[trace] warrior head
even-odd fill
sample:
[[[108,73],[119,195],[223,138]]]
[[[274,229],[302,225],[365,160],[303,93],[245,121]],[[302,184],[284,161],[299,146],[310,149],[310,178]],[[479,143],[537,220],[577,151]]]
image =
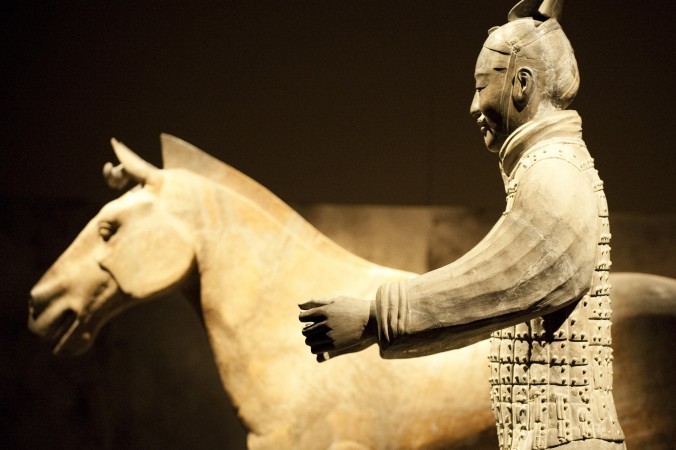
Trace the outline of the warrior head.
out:
[[[575,97],[579,86],[579,75],[573,50],[557,19],[561,11],[562,1],[523,0],[510,11],[508,24],[491,29],[478,58],[475,71],[476,89],[470,112],[477,120],[489,150],[497,152],[510,134],[521,125],[549,111],[567,108]]]

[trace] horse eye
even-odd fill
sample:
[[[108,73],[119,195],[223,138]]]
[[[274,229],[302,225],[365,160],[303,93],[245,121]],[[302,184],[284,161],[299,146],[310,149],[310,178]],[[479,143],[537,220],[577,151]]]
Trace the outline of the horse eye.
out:
[[[98,232],[100,237],[106,242],[115,234],[119,226],[119,224],[115,222],[109,221],[102,221],[99,223]]]

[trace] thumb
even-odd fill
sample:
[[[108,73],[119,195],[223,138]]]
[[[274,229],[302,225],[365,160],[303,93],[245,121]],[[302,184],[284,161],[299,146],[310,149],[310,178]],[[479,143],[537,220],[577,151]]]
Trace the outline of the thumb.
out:
[[[321,362],[325,362],[338,356],[346,354],[358,352],[364,350],[369,347],[375,343],[374,341],[363,341],[349,347],[336,350],[332,350],[325,352],[317,354],[317,361],[321,363]]]

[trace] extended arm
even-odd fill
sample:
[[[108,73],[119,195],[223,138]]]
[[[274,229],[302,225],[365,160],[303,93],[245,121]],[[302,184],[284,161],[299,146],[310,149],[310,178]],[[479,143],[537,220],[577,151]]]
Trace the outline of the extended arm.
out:
[[[570,163],[560,159],[550,158],[531,166],[522,177],[511,206],[484,239],[460,259],[444,267],[409,280],[380,286],[374,302],[345,298],[311,301],[301,306],[300,321],[309,322],[303,333],[307,343],[322,362],[326,352],[332,356],[362,350],[377,341],[383,358],[404,358],[424,355],[461,347],[486,337],[489,332],[550,313],[579,299],[590,287],[593,273],[598,232],[597,225],[598,208],[597,199],[588,176]]]
[[[522,177],[511,209],[505,213],[487,236],[472,250],[454,263],[410,280],[381,286],[375,300],[378,337],[382,356],[386,358],[413,357],[460,347],[484,337],[491,331],[547,314],[580,298],[589,288],[593,272],[596,247],[597,204],[587,176],[571,164],[559,159],[548,159],[535,164]]]

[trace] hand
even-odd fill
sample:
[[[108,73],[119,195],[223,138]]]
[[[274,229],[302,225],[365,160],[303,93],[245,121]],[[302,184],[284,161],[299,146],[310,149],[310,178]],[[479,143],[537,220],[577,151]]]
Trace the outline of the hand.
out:
[[[346,297],[339,297],[334,299],[313,300],[299,305],[302,311],[299,316],[300,322],[308,322],[302,333],[306,338],[305,343],[311,347],[311,352],[317,355],[317,361],[322,362],[336,356],[362,350],[377,342],[377,327],[373,302]]]

